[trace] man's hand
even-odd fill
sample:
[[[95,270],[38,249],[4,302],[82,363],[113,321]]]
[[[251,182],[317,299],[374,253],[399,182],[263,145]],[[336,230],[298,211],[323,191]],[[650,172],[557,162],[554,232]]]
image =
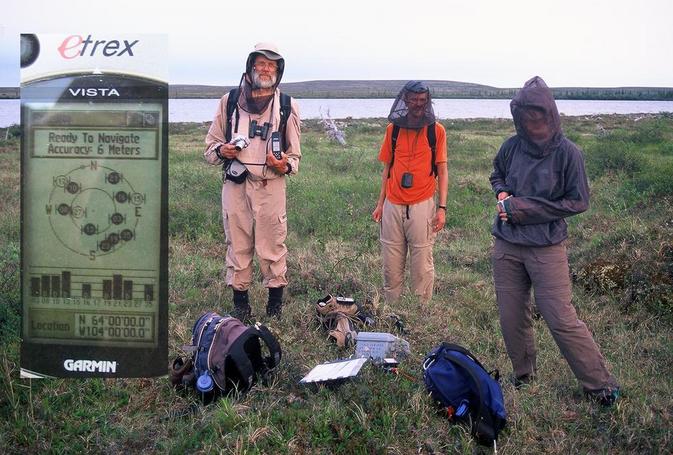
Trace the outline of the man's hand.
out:
[[[508,192],[502,191],[497,196],[498,201],[500,201],[510,196],[510,195]]]
[[[500,205],[498,205],[498,215],[501,221],[506,222],[508,222],[508,217],[506,212],[502,209]]]
[[[443,228],[445,224],[445,218],[446,216],[445,209],[438,208],[436,211],[434,218],[433,216],[432,224],[433,232],[436,233],[443,229]]]
[[[506,222],[508,222],[508,217],[506,212],[504,209],[503,204],[499,203],[497,205],[497,207],[498,215],[501,221]],[[504,192],[500,192],[497,196],[498,202],[499,202],[502,201],[507,198],[510,197],[510,193],[502,191]]]
[[[372,214],[372,218],[375,222],[379,223],[381,221],[383,208],[383,203],[377,203],[377,205],[375,209]]]
[[[281,154],[281,159],[277,160],[271,152],[268,152],[266,158],[266,164],[280,174],[284,174],[288,171],[287,160],[287,156],[283,151]]]
[[[227,158],[228,159],[232,159],[236,158],[239,152],[240,151],[236,150],[235,146],[231,144],[222,144],[219,149],[219,154],[223,157]]]

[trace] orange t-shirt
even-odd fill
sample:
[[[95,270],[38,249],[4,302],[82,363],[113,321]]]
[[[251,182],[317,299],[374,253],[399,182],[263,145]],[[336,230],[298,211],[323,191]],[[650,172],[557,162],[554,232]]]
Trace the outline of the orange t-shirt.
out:
[[[405,205],[418,203],[433,197],[436,189],[436,178],[431,172],[431,159],[432,153],[427,136],[427,127],[418,130],[412,129],[400,128],[397,140],[393,165],[386,183],[386,198],[394,204]],[[436,121],[435,125],[436,139],[436,149],[435,164],[446,163],[447,159],[446,133],[444,127]],[[393,124],[388,124],[385,137],[380,150],[378,160],[384,163],[390,163],[392,158],[392,139]],[[411,188],[403,188],[401,184],[402,176],[406,172],[413,174],[413,180]]]

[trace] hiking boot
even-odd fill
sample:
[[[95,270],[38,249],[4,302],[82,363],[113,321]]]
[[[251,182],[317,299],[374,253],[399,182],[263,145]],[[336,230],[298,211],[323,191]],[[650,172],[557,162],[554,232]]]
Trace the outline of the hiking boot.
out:
[[[620,388],[605,388],[591,391],[585,391],[585,396],[590,400],[598,403],[606,407],[610,407],[616,402],[620,395]]]
[[[282,306],[283,286],[278,288],[268,288],[269,292],[268,300],[266,310],[268,316],[276,317],[280,317],[282,312]]]
[[[338,347],[343,348],[347,348],[355,344],[357,333],[350,318],[346,315],[340,312],[334,312],[324,316],[324,323],[329,329],[328,337],[334,339]]]
[[[522,387],[530,385],[535,379],[535,374],[525,374],[520,376],[512,376],[511,381],[514,386],[516,390],[520,390]]]
[[[249,303],[249,295],[247,290],[243,291],[239,291],[234,289],[233,292],[233,298],[234,308],[231,314],[233,317],[242,321],[249,319],[251,315],[251,309]]]

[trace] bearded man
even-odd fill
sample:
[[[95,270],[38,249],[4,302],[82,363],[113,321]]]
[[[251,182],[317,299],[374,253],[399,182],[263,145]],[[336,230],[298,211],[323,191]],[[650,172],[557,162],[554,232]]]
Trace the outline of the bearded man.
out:
[[[268,288],[267,316],[281,316],[283,289],[288,284],[286,259],[287,253],[285,242],[287,231],[286,198],[286,177],[298,173],[300,157],[300,118],[295,100],[281,93],[278,87],[284,71],[285,62],[276,46],[269,43],[258,43],[247,58],[246,69],[238,88],[223,96],[206,138],[205,160],[211,165],[223,165],[222,214],[227,249],[226,258],[226,284],[233,289],[233,315],[241,320],[252,316],[248,291],[253,279],[253,255],[257,255],[264,287]]]

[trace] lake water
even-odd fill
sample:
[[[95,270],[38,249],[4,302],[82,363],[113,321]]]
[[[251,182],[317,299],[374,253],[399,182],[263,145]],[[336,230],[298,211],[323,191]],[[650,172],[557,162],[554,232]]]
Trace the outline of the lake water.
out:
[[[335,119],[350,117],[354,118],[387,117],[393,99],[299,99],[300,116],[305,119],[319,118],[328,114]],[[571,116],[605,114],[623,114],[673,112],[673,101],[609,101],[587,100],[559,100],[557,103],[560,113]],[[509,100],[471,99],[437,99],[433,101],[436,115],[441,119],[480,118],[510,118]],[[169,104],[169,118],[171,122],[202,122],[212,120],[218,104],[218,99],[170,99]],[[19,100],[0,100],[0,128],[19,123]]]

